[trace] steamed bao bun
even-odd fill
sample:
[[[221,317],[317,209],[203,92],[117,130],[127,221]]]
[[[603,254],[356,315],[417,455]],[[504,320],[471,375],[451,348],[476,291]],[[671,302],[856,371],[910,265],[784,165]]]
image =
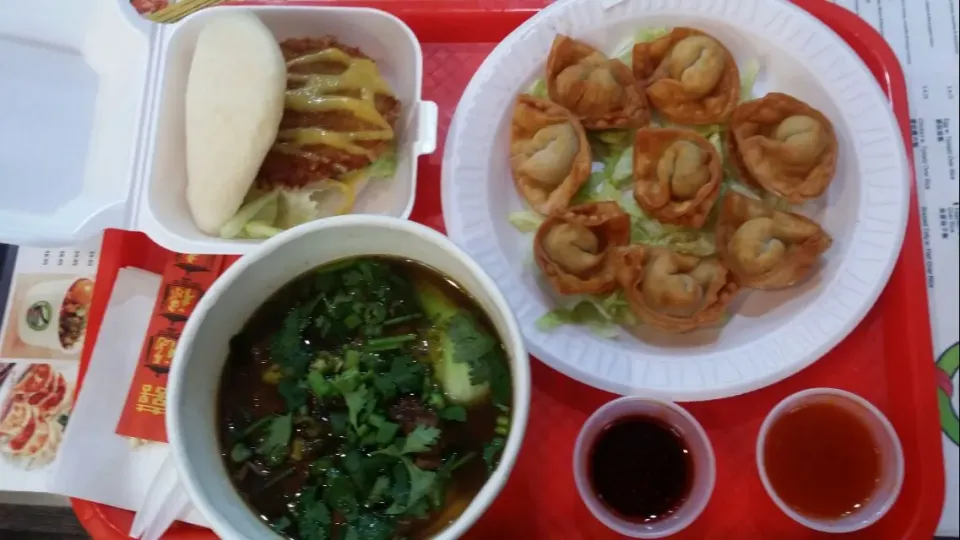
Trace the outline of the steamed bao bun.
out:
[[[286,66],[280,47],[270,30],[254,15],[241,12],[221,14],[210,21],[199,33],[186,87],[185,117],[187,181],[186,198],[195,222],[203,232],[216,236],[224,224],[236,214],[255,178],[263,160],[276,138],[283,112],[286,81]]]

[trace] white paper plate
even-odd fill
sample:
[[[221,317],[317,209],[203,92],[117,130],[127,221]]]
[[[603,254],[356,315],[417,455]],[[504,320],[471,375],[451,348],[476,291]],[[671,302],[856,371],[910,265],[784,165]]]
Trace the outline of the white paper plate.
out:
[[[846,43],[813,16],[781,0],[565,0],[548,7],[512,33],[489,56],[466,89],[451,125],[443,163],[442,204],[447,232],[497,281],[516,313],[531,352],[553,368],[592,386],[622,394],[643,392],[678,400],[702,400],[731,396],[772,384],[811,364],[847,336],[875,302],[890,275],[902,243],[909,201],[909,174],[904,148],[889,104],[867,68]],[[719,38],[732,52],[741,66],[752,57],[759,60],[762,70],[753,94],[761,95],[774,90],[790,93],[826,113],[836,128],[840,146],[837,175],[827,193],[806,210],[835,238],[818,275],[793,288],[775,292],[747,291],[732,305],[732,319],[722,328],[676,336],[643,330],[640,339],[627,335],[611,340],[594,336],[585,328],[564,326],[546,334],[535,329],[535,320],[557,304],[532,261],[531,236],[519,233],[506,221],[509,213],[523,208],[513,184],[508,163],[509,123],[515,96],[541,75],[553,37],[560,32],[586,41],[610,54],[640,27],[695,26]]]

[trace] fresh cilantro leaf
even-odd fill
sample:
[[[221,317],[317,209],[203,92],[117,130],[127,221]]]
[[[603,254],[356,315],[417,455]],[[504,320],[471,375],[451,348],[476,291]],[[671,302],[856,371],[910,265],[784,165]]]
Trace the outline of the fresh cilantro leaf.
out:
[[[322,297],[317,297],[288,312],[284,319],[280,329],[275,336],[271,344],[271,355],[273,360],[284,368],[286,372],[298,377],[305,371],[311,359],[309,351],[304,346],[302,335],[302,331],[310,322],[311,315]]]
[[[489,381],[489,370],[484,360],[485,356],[497,346],[497,342],[479,327],[479,325],[472,316],[465,312],[459,312],[448,320],[447,332],[454,350],[454,357],[457,362],[465,363],[470,366],[471,385],[479,385]]]
[[[391,443],[395,438],[399,430],[399,425],[392,422],[385,421],[378,426],[375,438],[375,442],[382,446]]]
[[[344,395],[355,390],[361,382],[362,377],[360,375],[359,371],[355,369],[347,369],[335,377],[331,378],[329,381],[338,392],[342,395]]]
[[[410,480],[410,492],[407,507],[408,510],[428,494],[437,476],[437,472],[424,470],[419,468],[408,458],[402,458],[403,463],[407,470]]]
[[[323,499],[332,510],[342,515],[349,520],[355,519],[358,511],[358,505],[354,489],[354,485],[346,474],[335,466],[327,471],[326,480],[326,487],[323,491]]]
[[[463,406],[457,405],[452,405],[441,410],[439,414],[442,419],[462,422],[466,422],[467,418],[467,411]]]
[[[424,452],[430,448],[438,439],[441,432],[439,429],[421,425],[417,425],[415,429],[404,438],[402,445],[398,443],[374,452],[373,455],[390,455],[398,457],[408,454]]]
[[[458,458],[456,454],[450,456],[437,472],[439,477],[451,478],[453,472],[472,460],[476,457],[476,453],[472,452]]]
[[[397,515],[403,513],[410,493],[410,476],[405,465],[398,460],[391,470],[391,483],[385,495],[386,500],[392,501],[392,504],[384,511],[388,515]]]
[[[265,456],[271,464],[277,464],[281,463],[288,453],[288,447],[293,428],[292,415],[287,413],[287,415],[274,417],[268,426],[266,435],[255,450],[259,455]]]
[[[418,468],[409,458],[403,457],[398,467],[404,471],[399,474],[397,469],[394,470],[394,484],[391,489],[394,503],[384,512],[389,515],[405,514],[418,515],[425,513],[423,505],[428,502],[422,499],[430,492],[438,473],[432,471],[428,471]]]
[[[332,523],[332,517],[330,511],[323,501],[317,498],[317,489],[308,489],[303,492],[297,504],[297,530],[301,539],[310,540],[328,540],[328,528]]]
[[[490,384],[492,399],[495,403],[508,404],[510,400],[511,386],[508,366],[502,346],[467,312],[460,312],[450,318],[447,328],[447,334],[454,350],[454,361],[468,364],[471,385]]]
[[[498,348],[490,352],[486,357],[485,361],[489,369],[490,378],[491,398],[494,405],[501,406],[510,406],[512,391],[512,386],[507,359],[505,357],[502,350]]]
[[[458,459],[456,454],[451,455],[441,467],[437,471],[436,481],[430,493],[431,506],[438,509],[442,507],[446,497],[446,490],[450,480],[454,471],[461,467],[476,457],[476,453],[471,452]]]
[[[277,390],[284,399],[288,410],[295,410],[306,404],[307,398],[307,393],[305,388],[301,385],[299,380],[294,378],[284,377],[278,384]]]
[[[299,529],[299,535],[301,540],[329,540],[330,538],[327,529],[309,525],[302,525]]]
[[[367,498],[367,504],[374,504],[380,502],[383,498],[384,494],[390,486],[390,480],[388,476],[380,475],[375,481]]]
[[[316,370],[311,370],[307,377],[307,384],[313,394],[320,399],[336,393],[336,389],[329,383],[321,372]]]
[[[361,354],[359,351],[348,349],[344,353],[344,367],[348,369],[358,369],[360,366]]]
[[[254,453],[248,446],[241,442],[237,442],[233,447],[230,454],[231,460],[236,463],[241,463],[247,461]]]
[[[362,457],[359,451],[355,449],[349,449],[344,455],[342,461],[344,469],[351,474],[357,474],[360,470]]]
[[[506,441],[506,439],[502,437],[495,437],[485,445],[482,456],[487,466],[488,473],[492,473],[498,464],[500,456],[504,448]]]
[[[336,435],[344,435],[347,430],[347,423],[349,419],[348,414],[343,411],[334,411],[330,413],[329,419],[332,432]]]
[[[390,369],[389,374],[397,388],[402,393],[412,392],[416,390],[424,377],[424,369],[423,364],[407,355],[398,355],[393,358]]]
[[[354,390],[343,394],[344,399],[348,409],[349,421],[358,432],[360,428],[359,420],[359,416],[364,409],[368,406],[368,399],[376,399],[369,392],[365,385],[361,385]]]
[[[419,500],[415,503],[407,508],[404,513],[417,519],[424,519],[428,516],[430,509],[430,501],[425,497]]]
[[[401,453],[406,454],[423,452],[427,450],[436,442],[442,432],[438,429],[421,425],[417,425],[415,429],[405,438],[403,447]]]

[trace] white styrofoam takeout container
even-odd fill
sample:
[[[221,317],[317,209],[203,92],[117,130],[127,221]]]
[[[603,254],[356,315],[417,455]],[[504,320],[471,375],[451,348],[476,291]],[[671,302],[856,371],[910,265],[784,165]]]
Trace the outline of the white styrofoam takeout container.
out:
[[[0,111],[5,122],[0,123],[0,242],[25,245],[66,245],[95,236],[107,228],[142,231],[163,247],[177,252],[243,254],[254,248],[260,240],[227,240],[205,235],[195,226],[185,200],[184,91],[198,31],[210,17],[227,10],[248,10],[259,17],[278,38],[335,36],[374,58],[403,105],[398,125],[398,167],[393,180],[371,183],[358,198],[353,212],[409,218],[414,202],[418,156],[435,151],[438,110],[433,102],[421,101],[422,50],[412,31],[396,17],[375,9],[307,6],[225,6],[204,9],[173,25],[159,25],[141,18],[126,0],[98,0],[64,5],[53,0],[35,0],[30,9],[0,4]],[[64,17],[43,17],[52,10],[69,11]]]

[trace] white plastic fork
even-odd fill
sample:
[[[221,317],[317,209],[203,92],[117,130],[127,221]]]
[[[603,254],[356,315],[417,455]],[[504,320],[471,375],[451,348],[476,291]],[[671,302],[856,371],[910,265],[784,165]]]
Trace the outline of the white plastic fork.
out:
[[[168,455],[164,460],[151,482],[147,492],[151,496],[144,501],[136,514],[129,533],[130,537],[145,540],[158,540],[188,505],[190,501],[183,486],[179,480],[177,471],[172,457]]]

